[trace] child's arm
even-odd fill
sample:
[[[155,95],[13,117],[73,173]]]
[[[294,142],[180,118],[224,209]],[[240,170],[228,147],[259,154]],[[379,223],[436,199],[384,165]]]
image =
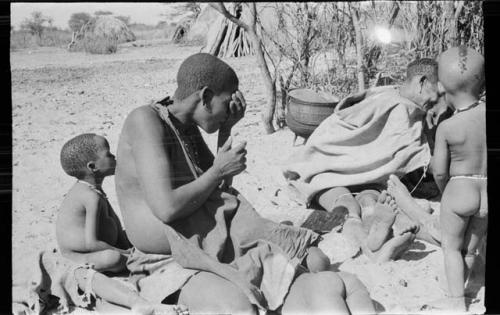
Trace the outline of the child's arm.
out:
[[[84,203],[86,211],[85,226],[85,233],[84,237],[85,241],[85,249],[90,252],[100,251],[108,249],[115,250],[121,253],[125,253],[125,251],[117,248],[103,241],[98,240],[97,236],[98,232],[99,222],[99,196],[93,194],[89,194]]]
[[[432,162],[433,178],[442,194],[449,179],[450,153],[449,153],[448,146],[445,135],[446,125],[444,122],[437,127],[436,137],[434,147],[434,154]]]

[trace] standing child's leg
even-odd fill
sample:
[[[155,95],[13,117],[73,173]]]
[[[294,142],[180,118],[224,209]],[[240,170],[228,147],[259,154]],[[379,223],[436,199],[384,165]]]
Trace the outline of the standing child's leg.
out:
[[[465,311],[466,309],[464,297],[464,269],[464,259],[462,255],[462,250],[464,242],[464,235],[469,219],[468,217],[462,217],[453,212],[452,210],[442,204],[440,219],[442,230],[442,245],[446,275],[448,285],[449,295],[453,300],[454,303],[450,303],[450,308],[455,303],[458,309]]]
[[[476,251],[481,243],[486,233],[487,229],[487,217],[472,216],[469,221],[467,229],[465,233],[464,246],[464,251],[463,249],[465,255],[464,259],[465,263],[465,271],[464,276],[467,281],[475,262],[477,255]]]

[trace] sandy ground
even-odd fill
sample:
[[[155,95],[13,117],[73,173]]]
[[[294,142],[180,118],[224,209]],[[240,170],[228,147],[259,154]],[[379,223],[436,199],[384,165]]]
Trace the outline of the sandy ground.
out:
[[[144,47],[125,46],[113,55],[98,56],[81,53],[69,53],[62,49],[48,48],[31,51],[16,51],[11,54],[12,84],[13,144],[13,264],[14,274],[30,268],[27,257],[48,246],[55,246],[55,218],[63,196],[75,181],[63,173],[59,163],[59,152],[64,142],[80,133],[94,132],[108,137],[111,147],[115,152],[120,130],[127,114],[133,109],[174,91],[176,70],[184,58],[199,51],[200,47],[157,44]],[[264,100],[264,88],[253,58],[226,59],[237,71],[248,106],[246,115],[234,129],[234,142],[248,141],[248,169],[234,180],[234,186],[242,192],[262,216],[277,221],[289,220],[297,225],[302,223],[310,212],[304,206],[287,198],[282,189],[285,182],[280,172],[281,165],[301,146],[292,147],[293,135],[289,129],[280,130],[271,135],[266,135],[260,123],[260,115]],[[439,284],[442,273],[442,253],[439,247],[416,241],[407,253],[398,261],[381,264],[371,263],[363,254],[347,260],[345,256],[350,250],[339,236],[335,234],[331,241],[324,244],[333,253],[332,262],[338,264],[340,269],[356,274],[367,287],[379,310],[388,314],[417,313],[422,304],[444,296]],[[471,308],[472,313],[484,313],[484,286],[475,285]],[[119,216],[113,178],[108,178],[103,186]],[[211,148],[215,147],[216,135],[204,135]],[[440,204],[432,203],[437,212]]]

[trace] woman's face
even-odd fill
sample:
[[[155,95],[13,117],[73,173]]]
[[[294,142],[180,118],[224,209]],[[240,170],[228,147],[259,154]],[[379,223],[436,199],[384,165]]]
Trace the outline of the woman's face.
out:
[[[219,94],[214,94],[210,99],[209,104],[203,106],[202,114],[199,120],[199,125],[205,132],[209,133],[213,133],[220,129],[221,125],[225,123],[229,116],[230,112],[229,105],[232,99],[232,92],[225,91]]]

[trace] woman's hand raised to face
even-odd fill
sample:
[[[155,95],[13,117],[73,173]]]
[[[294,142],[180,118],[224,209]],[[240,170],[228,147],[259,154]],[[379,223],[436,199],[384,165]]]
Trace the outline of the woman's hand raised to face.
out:
[[[232,99],[229,104],[229,109],[230,113],[228,118],[224,124],[223,128],[230,128],[236,124],[239,120],[244,117],[245,112],[246,108],[246,102],[242,94],[239,90],[232,94]]]

